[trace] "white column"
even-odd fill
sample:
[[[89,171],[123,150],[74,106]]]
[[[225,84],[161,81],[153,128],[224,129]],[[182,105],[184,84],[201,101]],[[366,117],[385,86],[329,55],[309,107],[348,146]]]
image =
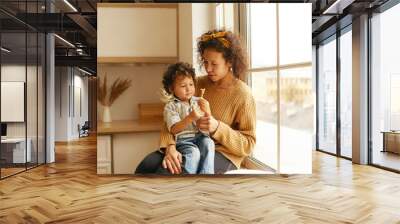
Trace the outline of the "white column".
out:
[[[54,34],[46,34],[46,59],[47,63],[46,72],[46,163],[50,163],[55,162],[55,148],[54,144],[55,128],[55,56],[54,47],[55,49]]]

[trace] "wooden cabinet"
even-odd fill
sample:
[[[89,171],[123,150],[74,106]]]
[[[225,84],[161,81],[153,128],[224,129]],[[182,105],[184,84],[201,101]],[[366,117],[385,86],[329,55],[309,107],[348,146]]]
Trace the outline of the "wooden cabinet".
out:
[[[99,135],[97,139],[97,174],[133,174],[136,168],[146,155],[158,149],[160,133],[159,131],[153,131],[147,132],[116,133],[109,135]]]
[[[98,8],[97,35],[98,63],[133,63],[137,62],[144,63],[173,63],[177,61],[178,57],[178,8],[177,4],[149,4],[127,3],[99,3]]]
[[[143,159],[147,155],[152,152],[157,150],[159,146],[160,131],[163,123],[162,120],[156,119],[149,120],[135,120],[115,121],[108,123],[99,122],[97,131],[98,135],[97,140],[97,174],[133,174],[137,166]]]
[[[114,160],[113,164],[114,168],[114,174],[133,174],[140,162],[150,153],[156,151],[159,147],[159,142],[160,134],[159,130],[154,132],[132,133],[125,133],[117,134],[113,135],[113,154]]]
[[[111,135],[101,135],[97,136],[97,174],[112,174],[112,139]]]
[[[382,132],[383,134],[383,152],[390,152],[400,154],[400,132],[396,131],[392,131],[388,132]]]

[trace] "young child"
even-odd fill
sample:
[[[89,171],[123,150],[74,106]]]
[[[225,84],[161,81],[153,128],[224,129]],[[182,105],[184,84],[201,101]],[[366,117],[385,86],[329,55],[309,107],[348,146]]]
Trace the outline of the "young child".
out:
[[[169,66],[164,74],[162,83],[165,91],[171,96],[164,108],[164,120],[169,131],[175,136],[176,144],[176,149],[182,154],[183,160],[183,171],[190,174],[214,174],[214,155],[215,145],[212,139],[205,133],[200,132],[195,125],[196,120],[203,116],[204,112],[211,112],[207,102],[203,103],[204,107],[200,109],[198,101],[207,101],[202,97],[195,97],[195,72],[190,64],[180,62]]]

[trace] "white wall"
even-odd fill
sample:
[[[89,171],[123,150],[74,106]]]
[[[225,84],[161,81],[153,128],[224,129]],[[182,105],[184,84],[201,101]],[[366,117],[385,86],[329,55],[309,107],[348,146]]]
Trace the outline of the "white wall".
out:
[[[18,81],[25,82],[25,65],[5,65],[1,66],[1,81]],[[23,122],[18,122],[16,123],[8,123],[7,128],[7,133],[8,137],[24,137],[25,135],[25,123]],[[29,75],[29,71],[33,69],[32,67],[28,67],[28,73]],[[8,108],[1,108],[3,110]]]
[[[215,28],[215,8],[214,4],[210,3],[193,3],[192,6],[192,33],[193,55],[193,64],[196,69],[196,74],[200,74],[202,73],[199,67],[198,61],[197,46],[197,39],[204,33]]]
[[[25,65],[2,65],[1,68],[1,81],[20,81],[25,82]],[[28,65],[28,70],[34,69],[32,68],[34,67],[29,67]]]
[[[85,123],[84,122],[89,120],[89,96],[88,77],[80,77],[81,79],[82,98],[82,110],[81,123]]]
[[[78,124],[83,125],[88,119],[88,84],[87,77],[77,69],[69,67],[56,67],[55,72],[56,73],[55,82],[55,141],[67,141],[79,138],[78,128]],[[81,105],[82,113],[81,114],[77,105]],[[80,99],[82,103],[78,103]]]
[[[68,92],[69,77],[66,75],[68,71],[67,67],[56,67],[55,70],[55,127],[55,141],[68,141],[68,132],[67,128],[68,128],[67,122],[68,112],[68,100],[69,98],[67,94]]]
[[[26,69],[25,65],[4,65],[2,66],[1,67],[1,81],[16,81],[25,82]],[[11,122],[13,123],[8,123],[7,128],[7,136],[10,137],[25,137],[25,122]],[[27,67],[28,74],[33,74],[33,71],[36,75],[36,68],[31,66]],[[27,92],[27,96],[30,97],[36,97],[36,88],[34,93]],[[8,108],[1,108],[2,110],[6,110]],[[28,99],[27,98],[28,102],[29,102],[33,101]],[[28,117],[29,122],[31,119],[31,117]],[[30,133],[29,129],[27,133]]]
[[[81,127],[88,119],[88,77],[86,76],[82,76],[80,72],[76,70],[75,69],[74,77],[74,81],[73,86],[74,84],[74,91],[71,93],[74,95],[70,98],[75,100],[70,104],[74,105],[72,111],[71,128],[72,126],[71,132],[72,138],[78,138],[79,136],[78,127],[78,123]]]
[[[198,62],[197,45],[197,39],[204,33],[215,28],[215,8],[214,4],[208,3],[187,3],[185,4],[179,4],[179,60],[190,63],[196,68],[196,71],[199,75],[200,73]]]
[[[179,61],[182,61],[187,62],[193,64],[193,58],[194,48],[192,36],[192,6],[191,2],[186,4],[179,4],[179,57]]]
[[[228,30],[234,31],[235,27],[234,26],[234,3],[224,3],[224,20],[225,28]]]

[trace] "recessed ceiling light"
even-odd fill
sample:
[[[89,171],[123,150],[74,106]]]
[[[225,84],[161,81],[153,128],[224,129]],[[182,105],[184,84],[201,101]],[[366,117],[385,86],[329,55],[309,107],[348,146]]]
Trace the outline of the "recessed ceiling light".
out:
[[[64,1],[73,11],[78,12],[78,10],[69,2],[67,1],[69,0],[64,0]]]
[[[7,53],[10,53],[12,51],[4,47],[1,47],[1,51],[3,51]]]
[[[344,9],[354,2],[356,0],[337,0],[327,8],[322,14],[342,14]]]
[[[74,48],[75,48],[75,45],[74,45],[65,39],[60,36],[56,34],[53,35],[68,45]]]
[[[93,74],[89,72],[78,67],[77,66],[78,70],[79,70],[84,73],[89,75],[89,76],[93,75]]]

